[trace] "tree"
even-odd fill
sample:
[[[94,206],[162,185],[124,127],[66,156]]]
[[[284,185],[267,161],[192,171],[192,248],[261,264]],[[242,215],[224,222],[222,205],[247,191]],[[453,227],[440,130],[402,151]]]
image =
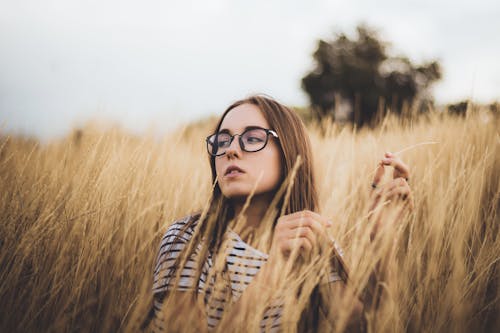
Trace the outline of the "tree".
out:
[[[365,26],[357,26],[357,39],[352,40],[342,33],[338,34],[335,40],[329,41],[319,40],[317,48],[313,55],[316,67],[302,79],[302,87],[309,96],[314,116],[319,120],[328,117],[335,118],[335,109],[342,105],[348,105],[347,118],[358,126],[373,123],[376,113],[383,103],[397,113],[401,113],[404,105],[413,103],[417,98],[432,100],[429,90],[430,85],[441,78],[441,66],[436,60],[417,66],[411,63],[407,57],[389,57],[387,53],[388,43],[379,39],[376,31]]]

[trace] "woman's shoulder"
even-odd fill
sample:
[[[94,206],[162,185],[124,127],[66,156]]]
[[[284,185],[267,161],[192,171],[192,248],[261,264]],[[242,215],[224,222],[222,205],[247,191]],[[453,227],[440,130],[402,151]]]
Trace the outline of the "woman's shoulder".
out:
[[[164,234],[162,239],[162,243],[166,241],[169,241],[173,238],[177,238],[181,241],[188,242],[192,237],[196,226],[199,220],[199,214],[191,214],[178,219],[174,220],[170,225]]]

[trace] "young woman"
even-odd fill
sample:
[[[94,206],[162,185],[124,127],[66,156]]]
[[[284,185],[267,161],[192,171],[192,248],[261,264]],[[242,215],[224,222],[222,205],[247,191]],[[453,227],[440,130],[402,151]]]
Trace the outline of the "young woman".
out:
[[[302,121],[292,110],[270,98],[258,95],[235,102],[223,113],[213,133],[206,140],[214,188],[206,211],[173,222],[162,239],[154,272],[154,330],[177,331],[223,330],[227,328],[263,331],[321,329],[321,318],[329,320],[335,297],[342,295],[347,278],[347,270],[343,262],[341,248],[328,236],[327,229],[333,222],[318,213],[318,200],[312,161],[310,142]],[[372,187],[376,188],[387,165],[394,166],[394,180],[374,191],[372,207],[376,207],[383,192],[386,198],[410,200],[411,192],[407,182],[409,175],[407,166],[395,156],[387,154],[379,164]],[[359,327],[363,304],[355,297],[352,314],[347,323]],[[380,221],[373,232],[375,236]]]

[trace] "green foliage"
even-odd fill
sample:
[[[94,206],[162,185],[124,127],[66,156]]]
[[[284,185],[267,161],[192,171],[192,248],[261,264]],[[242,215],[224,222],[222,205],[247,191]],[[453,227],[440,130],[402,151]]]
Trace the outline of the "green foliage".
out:
[[[335,109],[342,104],[350,106],[348,112],[348,119],[352,121],[358,126],[371,123],[375,120],[375,115],[380,108],[390,107],[393,112],[401,113],[405,105],[412,104],[416,99],[432,101],[428,89],[433,83],[441,78],[441,65],[436,61],[432,61],[419,65],[414,65],[406,56],[392,57],[387,55],[388,43],[380,39],[376,31],[364,26],[357,26],[357,39],[351,39],[341,32],[333,41],[319,40],[317,48],[313,55],[316,67],[302,79],[302,87],[309,96],[314,115],[319,120],[329,117],[335,118]]]

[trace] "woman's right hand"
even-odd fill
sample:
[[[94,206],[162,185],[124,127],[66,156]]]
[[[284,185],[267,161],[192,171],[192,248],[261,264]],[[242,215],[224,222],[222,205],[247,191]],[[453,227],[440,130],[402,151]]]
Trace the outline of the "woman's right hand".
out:
[[[307,210],[296,212],[279,218],[275,227],[271,247],[270,260],[282,259],[287,260],[292,256],[296,257],[300,255],[307,258],[315,251],[319,251],[321,245],[324,245],[329,240],[326,229],[332,225],[331,221],[317,213]]]
[[[232,320],[235,318],[240,318],[255,310],[255,303],[263,303],[276,301],[277,292],[284,287],[289,287],[283,285],[284,279],[281,269],[286,261],[292,260],[293,256],[304,256],[306,258],[319,249],[322,244],[326,245],[329,239],[325,229],[332,225],[330,221],[318,214],[307,210],[306,210],[283,216],[279,218],[275,227],[268,259],[248,286],[243,294],[232,307],[232,313],[223,316],[223,322],[218,326],[218,330],[225,331],[234,328]]]

